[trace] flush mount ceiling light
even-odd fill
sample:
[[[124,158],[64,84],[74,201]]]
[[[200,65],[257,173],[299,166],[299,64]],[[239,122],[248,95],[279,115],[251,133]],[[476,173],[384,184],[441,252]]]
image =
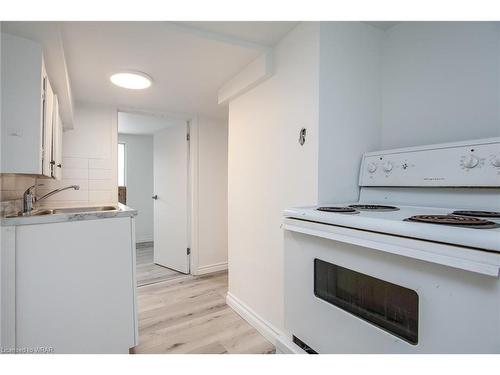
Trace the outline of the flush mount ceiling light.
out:
[[[123,71],[114,74],[110,76],[110,81],[114,84],[120,87],[129,89],[138,90],[145,89],[151,86],[153,80],[146,74],[141,72],[133,71]]]

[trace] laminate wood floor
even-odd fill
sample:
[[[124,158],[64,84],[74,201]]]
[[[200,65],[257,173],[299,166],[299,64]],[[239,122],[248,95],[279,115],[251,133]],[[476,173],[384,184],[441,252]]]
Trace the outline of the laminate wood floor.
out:
[[[138,286],[142,286],[183,276],[185,274],[158,265],[153,262],[153,246],[143,247],[138,245],[136,251],[136,277]]]
[[[172,280],[139,287],[138,292],[139,345],[132,351],[136,353],[197,353],[201,354],[234,353],[262,354],[274,352],[276,348],[225,303],[225,298],[227,290],[227,272],[219,272],[213,274],[201,276],[186,276]]]

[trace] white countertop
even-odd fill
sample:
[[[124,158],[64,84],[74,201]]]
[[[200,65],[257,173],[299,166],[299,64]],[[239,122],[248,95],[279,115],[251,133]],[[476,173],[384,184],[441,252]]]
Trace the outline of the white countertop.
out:
[[[91,210],[83,212],[71,213],[59,213],[42,215],[7,217],[1,218],[1,226],[9,226],[28,225],[66,222],[88,220],[104,219],[109,218],[120,217],[135,216],[139,213],[136,210],[120,203],[116,204],[117,210],[99,211],[93,211]],[[48,207],[44,207],[40,209],[51,209]]]

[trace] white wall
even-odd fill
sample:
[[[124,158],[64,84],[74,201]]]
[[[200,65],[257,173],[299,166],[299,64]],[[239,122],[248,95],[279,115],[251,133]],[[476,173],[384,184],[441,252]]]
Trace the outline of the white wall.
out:
[[[380,79],[382,31],[361,22],[322,22],[320,35],[319,126],[319,169],[318,198],[320,203],[328,203],[356,201],[358,197],[358,180],[361,157],[364,152],[375,150],[379,147],[381,123],[381,83]]]
[[[398,24],[385,32],[383,43],[383,109],[382,148],[389,148],[490,137],[500,135],[500,33],[498,23],[483,22],[407,22]]]
[[[243,302],[260,317],[280,330],[283,326],[283,235],[281,227],[281,211],[288,206],[316,204],[317,199],[318,117],[319,23],[301,23],[286,36],[275,48],[275,74],[260,85],[229,103],[228,194],[229,295]],[[308,129],[307,141],[303,147],[298,144],[299,131],[303,126]]]
[[[153,226],[154,206],[152,198],[153,192],[153,135],[140,135],[118,134],[118,142],[126,144],[126,168],[127,205],[139,211],[136,220],[136,241],[139,242],[153,241]]]
[[[217,120],[201,117],[198,121],[198,153],[198,251],[197,268],[194,273],[199,274],[227,268],[227,217],[228,209],[227,198],[228,130],[227,121]]]

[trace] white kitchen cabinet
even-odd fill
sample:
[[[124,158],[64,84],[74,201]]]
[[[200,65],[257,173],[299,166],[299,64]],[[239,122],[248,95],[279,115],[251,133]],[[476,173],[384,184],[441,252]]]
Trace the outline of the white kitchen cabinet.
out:
[[[54,173],[53,168],[55,162],[53,158],[55,144],[54,139],[54,119],[58,117],[58,108],[55,104],[55,96],[44,66],[42,46],[30,40],[8,34],[2,32],[1,45],[1,146],[1,173],[37,175],[38,176],[53,177]]]
[[[7,348],[15,348],[20,352],[33,349],[58,353],[128,353],[130,348],[137,345],[137,325],[135,293],[135,250],[134,217],[126,216],[112,218],[2,227],[3,243],[2,254],[2,316],[1,344]]]

